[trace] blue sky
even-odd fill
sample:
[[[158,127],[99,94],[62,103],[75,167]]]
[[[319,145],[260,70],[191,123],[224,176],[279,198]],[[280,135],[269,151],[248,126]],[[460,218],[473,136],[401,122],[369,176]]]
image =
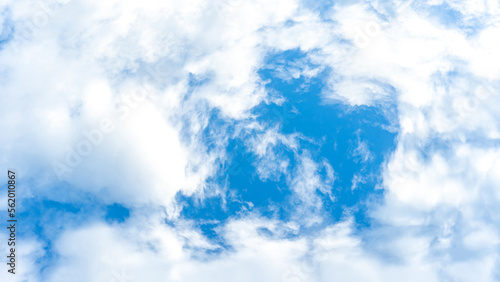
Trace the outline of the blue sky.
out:
[[[365,216],[367,201],[379,201],[382,189],[377,189],[381,182],[380,173],[384,162],[394,148],[396,133],[390,131],[390,116],[395,110],[386,105],[383,109],[363,106],[348,108],[340,104],[325,103],[321,101],[323,81],[328,74],[328,69],[311,80],[300,77],[287,80],[279,77],[275,70],[279,65],[285,71],[307,57],[298,50],[291,50],[269,56],[263,68],[258,71],[261,80],[266,82],[266,90],[282,97],[285,101],[278,105],[264,102],[254,108],[254,119],[270,127],[277,127],[279,133],[287,135],[300,134],[300,149],[296,152],[283,144],[276,144],[274,149],[278,158],[290,161],[291,170],[298,166],[298,154],[309,154],[318,162],[324,161],[330,164],[335,173],[334,177],[335,189],[330,189],[327,193],[315,192],[321,199],[323,207],[318,211],[328,225],[338,221],[347,215],[353,215],[360,226],[370,225],[370,219]],[[213,179],[214,184],[227,183],[228,189],[222,194],[199,201],[198,196],[184,197],[180,194],[181,203],[185,205],[181,214],[187,219],[198,220],[216,220],[223,224],[228,218],[248,209],[250,202],[254,211],[266,217],[289,221],[295,216],[295,206],[300,204],[295,197],[286,178],[286,173],[273,172],[271,177],[263,177],[258,175],[258,168],[263,158],[252,152],[245,140],[255,135],[254,131],[246,131],[228,140],[227,148],[230,158],[221,165],[221,172]],[[227,122],[216,113],[211,117],[212,123],[207,127],[207,131],[216,130]],[[227,123],[228,131],[234,131],[234,127]],[[326,170],[318,172],[321,177],[325,177]],[[223,197],[227,200],[226,205],[222,204]],[[212,229],[219,225],[211,224]],[[314,65],[307,65],[303,67],[314,67]]]
[[[0,281],[296,281],[498,281],[500,241],[499,143],[500,7],[497,1],[451,0],[413,1],[374,0],[356,1],[244,0],[188,1],[98,1],[56,0],[26,4],[8,0],[0,2],[0,144],[0,161],[4,170],[15,169],[18,175],[18,272],[14,275],[7,272],[4,255]],[[4,222],[8,212],[5,204],[0,209]],[[1,231],[0,242],[6,242],[8,233]],[[2,194],[0,202],[7,202],[7,193]]]

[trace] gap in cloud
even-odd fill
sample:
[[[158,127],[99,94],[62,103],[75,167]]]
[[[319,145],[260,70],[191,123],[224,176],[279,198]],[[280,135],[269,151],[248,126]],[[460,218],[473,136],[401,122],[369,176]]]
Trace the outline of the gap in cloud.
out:
[[[11,20],[10,17],[10,11],[8,10],[4,10],[0,12],[0,50],[2,50],[7,43],[13,39],[14,35],[14,25]]]
[[[49,274],[57,261],[61,259],[57,254],[55,243],[65,231],[78,228],[90,222],[97,221],[106,221],[109,223],[123,223],[130,215],[130,210],[119,204],[113,204],[109,205],[98,200],[98,196],[88,193],[74,191],[70,194],[65,193],[71,188],[64,184],[60,184],[57,189],[59,193],[49,195],[37,194],[28,196],[23,194],[18,197],[22,200],[18,205],[17,216],[22,224],[18,230],[18,235],[21,240],[25,238],[35,238],[42,243],[43,253],[36,261],[42,278]]]
[[[183,207],[180,218],[193,221],[205,236],[214,242],[223,243],[224,239],[217,233],[217,229],[231,218],[237,218],[249,213],[284,222],[296,221],[298,209],[304,202],[298,201],[290,181],[300,170],[300,158],[306,155],[318,164],[326,162],[333,167],[335,179],[330,191],[318,190],[311,192],[322,201],[321,211],[315,210],[323,221],[319,224],[301,227],[299,234],[308,234],[340,220],[347,215],[353,215],[359,228],[369,226],[370,222],[366,215],[367,210],[366,203],[374,197],[378,198],[382,197],[382,191],[377,188],[381,181],[381,168],[389,154],[394,150],[396,133],[388,130],[395,123],[387,116],[395,116],[395,105],[384,105],[380,108],[363,106],[351,107],[341,104],[327,104],[322,101],[322,93],[329,70],[313,71],[319,67],[310,63],[307,54],[297,50],[271,53],[266,60],[266,66],[258,72],[270,95],[281,97],[281,103],[263,102],[254,108],[252,112],[261,129],[249,128],[235,134],[236,125],[214,113],[206,130],[207,137],[215,132],[228,136],[226,147],[228,162],[222,161],[218,175],[207,181],[214,187],[218,185],[219,192],[205,198],[199,195],[186,196],[181,193],[177,194],[177,201]],[[272,153],[278,162],[284,162],[287,166],[282,170],[274,170],[264,175],[258,170],[274,166],[266,161],[266,156],[258,155],[252,148],[250,140],[258,140],[257,136],[276,129],[276,125],[281,136],[293,136],[298,143],[298,148],[293,148],[279,140],[271,144],[271,151],[266,151],[266,155]],[[320,169],[316,172],[322,180],[327,177],[327,169]],[[213,138],[206,138],[208,150],[214,149]]]
[[[301,2],[302,6],[307,8],[313,11],[323,18],[328,18],[328,16],[325,17],[325,14],[329,13],[334,4],[347,2],[349,0],[319,0],[321,1],[315,0],[302,0]]]
[[[288,108],[297,112],[296,117],[291,113],[280,116],[294,118],[282,123],[282,133],[287,134],[300,133],[305,136],[322,142],[320,146],[313,143],[307,143],[301,144],[303,148],[315,153],[315,160],[326,158],[332,166],[335,172],[336,178],[333,190],[336,200],[332,202],[328,196],[324,195],[323,202],[332,219],[336,221],[340,219],[346,210],[353,208],[354,215],[358,223],[368,224],[362,206],[357,205],[373,194],[381,194],[381,192],[374,189],[380,182],[380,172],[381,166],[388,154],[394,150],[396,133],[384,129],[392,127],[392,121],[388,120],[387,113],[392,112],[389,116],[395,116],[396,105],[383,105],[379,108],[362,106],[358,107],[348,107],[342,104],[326,105],[321,99],[321,94],[328,71],[324,71],[314,77],[300,76],[299,78],[290,80],[280,78],[275,69],[284,70],[297,67],[298,63],[307,61],[307,55],[299,50],[291,50],[274,54],[269,57],[268,64],[269,68],[261,70],[261,76],[263,80],[269,80],[268,89],[282,93],[286,101],[277,112],[286,112]],[[373,156],[366,161],[361,161],[354,155],[361,139]],[[351,190],[353,178],[362,173],[363,181],[358,183],[356,189]],[[315,68],[314,64],[308,67]],[[266,119],[265,114],[261,118]]]
[[[85,208],[79,203],[66,203],[48,199],[33,198],[23,199],[19,206],[23,208],[18,211],[18,218],[22,220],[23,226],[18,230],[20,238],[29,238],[34,237],[43,243],[43,254],[36,262],[39,267],[41,276],[44,277],[45,274],[50,272],[51,265],[59,259],[54,241],[57,241],[58,235],[68,228],[76,227],[86,220],[83,218],[93,217],[87,213],[89,209]]]
[[[121,223],[126,222],[124,221],[130,217],[130,210],[127,208],[117,203],[115,203],[111,205],[106,206],[107,212],[105,216],[106,221],[110,223],[114,222]]]
[[[476,34],[480,31],[486,26],[484,21],[483,23],[484,18],[469,18],[460,11],[450,5],[448,2],[444,1],[444,2],[437,4],[427,3],[416,5],[412,5],[415,10],[419,13],[423,15],[436,23],[440,24],[449,29],[455,29],[466,34],[470,36]]]
[[[426,8],[427,13],[428,12],[431,19],[436,20],[447,27],[458,27],[462,25],[463,15],[459,11],[455,10],[451,7],[450,7],[448,3],[443,3],[439,5],[432,5]]]

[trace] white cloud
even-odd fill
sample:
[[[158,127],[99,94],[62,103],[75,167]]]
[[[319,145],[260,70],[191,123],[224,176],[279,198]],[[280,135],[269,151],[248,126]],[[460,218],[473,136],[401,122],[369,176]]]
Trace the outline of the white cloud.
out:
[[[76,150],[88,131],[97,129],[105,117],[115,121],[115,131],[106,134],[100,144],[62,179],[72,188],[93,194],[106,202],[116,202],[135,207],[151,206],[155,210],[145,222],[133,218],[125,226],[94,223],[63,230],[55,245],[60,258],[53,261],[46,281],[113,281],[118,274],[157,282],[159,277],[177,281],[231,281],[238,274],[237,281],[329,281],[333,279],[377,281],[426,280],[493,281],[498,278],[499,204],[498,100],[500,71],[498,5],[495,1],[446,1],[463,14],[466,26],[479,19],[484,26],[472,34],[427,18],[426,6],[444,1],[422,2],[416,11],[412,6],[400,6],[391,17],[389,5],[379,2],[338,5],[324,15],[329,21],[304,8],[296,1],[213,3],[194,1],[71,1],[60,6],[45,22],[32,27],[32,36],[17,35],[0,53],[0,62],[8,74],[0,83],[2,117],[0,128],[5,137],[0,144],[2,166],[15,167],[35,185],[26,189],[26,197],[55,195],[62,198],[73,192],[55,188],[59,182],[50,168],[54,160],[64,163],[69,150]],[[304,51],[318,67],[310,69],[299,66],[282,77],[313,76],[328,68],[331,72],[323,98],[353,106],[397,103],[400,128],[397,147],[384,169],[384,202],[369,213],[381,226],[357,236],[347,220],[308,238],[286,239],[282,233],[297,232],[297,226],[251,217],[230,221],[220,233],[236,249],[204,262],[192,259],[194,249],[217,248],[188,223],[176,231],[160,221],[179,212],[172,198],[180,191],[189,194],[202,191],[208,178],[216,173],[218,161],[224,160],[227,137],[223,128],[212,136],[216,149],[208,150],[201,137],[214,108],[230,123],[252,118],[249,110],[269,98],[257,74],[269,50],[285,50],[294,48]],[[299,135],[280,135],[278,127],[263,128],[253,123],[255,131],[264,131],[248,142],[258,157],[258,175],[263,179],[286,173],[288,184],[302,202],[294,222],[321,223],[321,219],[315,212],[322,206],[316,192],[329,193],[335,177],[329,162],[314,160],[307,152],[297,153]],[[3,0],[2,5],[9,5],[13,22],[19,30],[31,24],[41,11],[39,6]],[[38,282],[36,260],[43,254],[42,243],[24,242],[22,278]],[[291,169],[287,160],[272,149],[281,143],[294,152],[298,167]],[[371,156],[366,144],[360,140],[356,152],[367,162]],[[145,99],[128,100],[137,88],[147,92]],[[262,226],[281,236],[273,238],[258,233]],[[168,215],[155,213],[157,208],[168,210]],[[193,87],[193,79],[201,82]]]

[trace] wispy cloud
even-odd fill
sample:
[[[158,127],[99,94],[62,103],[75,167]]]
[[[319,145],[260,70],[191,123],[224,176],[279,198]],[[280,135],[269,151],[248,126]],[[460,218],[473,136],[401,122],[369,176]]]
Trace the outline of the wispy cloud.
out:
[[[270,1],[75,1],[30,3],[3,1],[0,16],[0,95],[1,167],[15,167],[26,182],[19,197],[40,211],[39,218],[25,218],[29,227],[45,221],[44,200],[78,206],[96,205],[95,210],[82,222],[65,217],[68,210],[53,208],[58,224],[20,233],[20,281],[270,281],[330,281],[334,280],[393,281],[495,281],[500,279],[498,249],[500,242],[499,185],[499,81],[500,75],[499,6],[497,1],[341,1],[317,11],[302,1],[288,0]],[[381,136],[354,135],[349,148],[337,148],[325,136],[299,126],[305,112],[287,104],[292,92],[300,103],[309,86],[319,93],[317,108],[341,105],[349,110],[394,107],[396,114],[385,114],[391,125],[398,124],[395,150],[383,158],[373,145]],[[229,178],[240,177],[245,186],[251,179],[242,173],[243,161],[249,163],[260,183],[275,181],[286,204],[287,217],[270,203],[271,217],[234,191]],[[368,209],[361,219],[346,203],[355,201],[349,195],[362,192],[371,175],[353,169],[349,163],[325,152],[345,150],[350,160],[362,167],[382,163],[379,187],[383,195],[364,206]],[[229,215],[225,215],[209,231],[186,215],[191,207],[179,202],[179,194],[205,200],[216,194]],[[101,209],[115,203],[124,206],[131,216],[122,222],[105,222]],[[292,62],[265,62],[270,55],[291,50],[303,55]],[[318,117],[314,122],[331,125],[332,132],[343,126]],[[249,208],[231,209],[229,197]],[[294,80],[304,85],[299,94],[289,86]],[[267,107],[270,120],[262,120],[261,107]],[[343,211],[335,217],[328,214],[337,206]],[[267,80],[260,73],[267,70],[275,76]],[[230,159],[234,156],[252,156],[247,160]],[[283,90],[273,94],[270,85]],[[0,280],[11,279],[2,271]],[[240,146],[234,154],[227,148]]]

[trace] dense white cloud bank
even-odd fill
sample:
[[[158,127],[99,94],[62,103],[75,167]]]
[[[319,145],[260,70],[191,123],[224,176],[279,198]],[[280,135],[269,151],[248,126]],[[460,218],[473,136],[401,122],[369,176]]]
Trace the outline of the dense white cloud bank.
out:
[[[122,224],[109,224],[98,220],[66,226],[52,241],[56,254],[43,272],[37,260],[44,258],[44,242],[30,237],[22,238],[19,281],[440,281],[499,281],[500,205],[499,97],[500,59],[500,10],[496,1],[373,1],[337,4],[320,14],[299,1],[74,1],[44,2],[1,1],[4,29],[14,26],[13,39],[1,46],[0,63],[0,130],[6,137],[0,143],[1,167],[16,167],[29,180],[22,197],[48,198],[63,202],[76,202],[74,191],[90,194],[106,203],[120,203],[132,209],[132,217]],[[316,189],[326,194],[335,186],[335,175],[327,161],[313,159],[306,151],[297,152],[302,136],[279,133],[279,128],[254,122],[251,111],[259,102],[280,103],[280,98],[267,93],[257,73],[269,52],[299,48],[316,66],[302,66],[281,72],[283,77],[313,77],[323,70],[330,69],[322,96],[325,103],[378,106],[395,103],[399,112],[394,123],[399,125],[396,149],[384,165],[383,176],[384,201],[372,204],[368,213],[376,223],[358,233],[350,217],[316,233],[295,237],[301,227],[321,222]],[[260,179],[269,179],[284,173],[294,195],[300,199],[296,220],[287,223],[263,218],[251,212],[220,227],[219,234],[232,248],[211,256],[200,250],[215,250],[219,248],[190,223],[178,220],[179,207],[175,201],[176,192],[201,195],[208,190],[207,180],[216,173],[227,156],[225,148],[230,135],[222,129],[209,135],[215,147],[209,150],[202,137],[214,110],[239,129],[257,133],[246,144],[259,157],[255,162]],[[295,169],[289,168],[289,160],[272,150],[277,146],[287,146],[300,163]],[[437,6],[459,12],[457,17],[447,21],[428,11]],[[360,139],[356,153],[367,162],[371,153]],[[165,224],[164,219],[176,221],[176,229]],[[327,170],[327,178],[319,176],[318,170]],[[2,271],[1,280],[12,278]]]

